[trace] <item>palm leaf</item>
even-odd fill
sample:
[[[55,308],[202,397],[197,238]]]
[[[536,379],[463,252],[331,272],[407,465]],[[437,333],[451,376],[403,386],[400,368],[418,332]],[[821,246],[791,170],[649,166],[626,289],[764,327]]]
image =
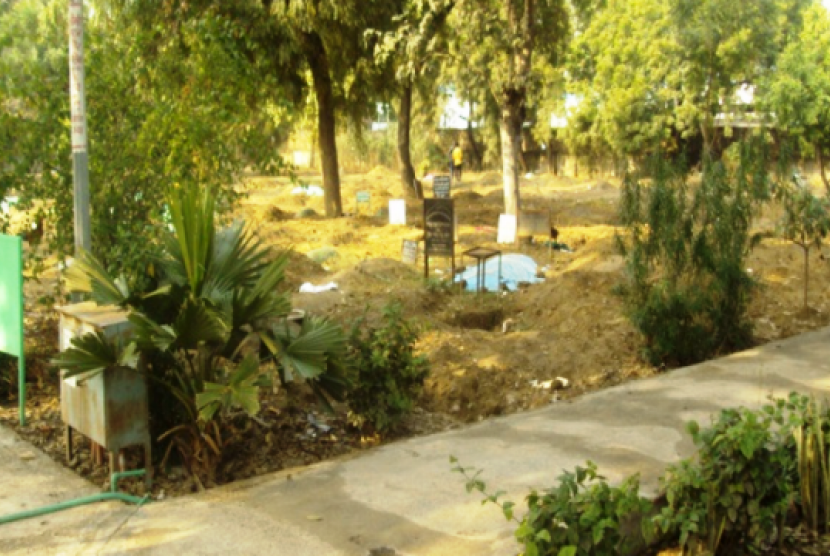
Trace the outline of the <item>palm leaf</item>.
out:
[[[115,343],[110,341],[100,330],[94,333],[90,333],[72,339],[72,346],[64,351],[57,357],[52,360],[52,364],[65,371],[64,377],[70,377],[89,372],[89,378],[105,370],[119,365],[122,361]]]
[[[176,334],[172,327],[165,325],[160,325],[146,315],[137,311],[132,311],[128,317],[129,322],[133,325],[134,333],[139,345],[142,349],[153,348],[163,351],[167,351],[176,339]]]
[[[195,295],[200,295],[212,254],[215,233],[214,224],[214,191],[210,188],[199,190],[195,187],[186,187],[172,191],[168,200],[178,249],[170,253],[178,256],[188,285]]]
[[[101,263],[90,253],[83,250],[64,274],[64,278],[67,289],[71,292],[91,293],[93,300],[102,305],[122,305],[126,303],[130,295],[129,289],[123,277],[115,280],[109,275]]]
[[[175,347],[187,349],[196,349],[200,343],[225,343],[229,332],[229,326],[222,317],[221,313],[200,299],[188,298],[185,302],[172,326],[175,336]]]
[[[274,352],[275,356],[290,377],[291,372],[296,372],[303,378],[307,380],[317,377],[326,371],[329,357],[342,357],[345,347],[345,339],[341,328],[333,323],[321,318],[309,317],[304,322],[298,335],[293,338],[289,328],[275,325],[273,329],[273,337],[279,345],[279,352]]]
[[[269,263],[266,261],[267,251],[254,236],[247,231],[240,221],[231,226],[217,232],[213,246],[213,251],[209,266],[206,272],[202,295],[209,298],[241,288],[248,288],[254,286]]]

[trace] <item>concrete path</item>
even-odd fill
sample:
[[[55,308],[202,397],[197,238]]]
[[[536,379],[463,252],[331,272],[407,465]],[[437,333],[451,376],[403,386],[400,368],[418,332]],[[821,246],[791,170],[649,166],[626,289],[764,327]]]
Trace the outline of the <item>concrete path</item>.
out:
[[[770,395],[783,397],[793,390],[825,396],[830,390],[830,328],[654,378],[632,382],[539,410],[488,421],[465,429],[394,443],[353,458],[282,472],[212,490],[207,493],[154,503],[138,508],[110,501],[0,526],[0,553],[7,555],[38,554],[218,555],[335,556],[447,555],[504,556],[517,554],[511,526],[493,505],[482,506],[478,494],[466,495],[462,476],[450,472],[449,456],[485,470],[483,478],[492,489],[505,489],[520,506],[529,487],[549,488],[560,473],[591,458],[612,482],[639,471],[645,493],[655,493],[664,466],[690,454],[693,448],[683,424],[693,418],[705,425],[713,413],[724,407],[762,406]],[[0,427],[0,515],[89,494],[94,488]]]

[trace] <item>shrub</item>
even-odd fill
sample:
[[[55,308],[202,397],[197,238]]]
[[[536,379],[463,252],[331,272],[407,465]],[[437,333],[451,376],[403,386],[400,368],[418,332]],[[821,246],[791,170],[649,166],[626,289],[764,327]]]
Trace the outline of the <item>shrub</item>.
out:
[[[654,530],[649,517],[654,507],[650,501],[639,496],[639,480],[636,475],[626,478],[619,487],[611,487],[597,471],[597,466],[588,460],[585,467],[577,466],[574,472],[564,472],[558,479],[558,485],[541,493],[533,489],[527,497],[528,511],[520,521],[514,517],[514,502],[498,502],[504,492],[487,495],[485,483],[480,479],[481,470],[461,467],[452,456],[449,461],[457,466],[452,470],[465,476],[467,492],[477,490],[485,496],[484,503],[491,502],[499,506],[507,519],[519,523],[514,535],[524,548],[524,556],[546,555],[565,556],[610,556],[633,554],[653,540]]]
[[[55,363],[70,373],[103,372],[116,365],[125,365],[146,373],[150,381],[151,425],[160,440],[169,437],[191,473],[211,478],[223,455],[222,448],[228,439],[221,429],[228,423],[231,410],[254,416],[259,410],[259,387],[272,380],[271,368],[282,383],[304,380],[326,405],[329,397],[341,401],[346,391],[342,365],[345,354],[345,338],[340,328],[325,320],[309,317],[297,329],[288,325],[286,319],[291,309],[289,294],[280,290],[289,253],[274,258],[242,224],[216,229],[212,189],[180,188],[170,194],[173,233],[165,234],[163,256],[146,266],[153,269],[150,289],[133,291],[125,277],[112,278],[97,259],[84,253],[66,273],[69,290],[88,293],[97,303],[123,306],[133,327],[132,341],[123,349],[109,343],[102,335],[87,335],[73,341],[73,347],[65,351]],[[273,360],[274,367],[259,365],[266,360]],[[159,397],[159,385],[165,393]]]
[[[802,397],[798,406],[801,410],[793,420],[796,424],[793,431],[798,472],[796,485],[799,505],[804,524],[813,532],[820,534],[830,532],[830,410],[824,404]],[[792,401],[795,395],[791,395]]]
[[[817,535],[830,529],[830,409],[802,395],[791,393],[788,399],[778,399],[756,411],[744,408],[722,410],[709,428],[702,430],[696,422],[690,422],[687,427],[698,450],[696,455],[670,467],[662,480],[665,494],[655,503],[639,497],[637,476],[627,478],[619,487],[610,487],[591,462],[559,477],[557,486],[541,493],[533,489],[527,497],[528,511],[521,520],[515,518],[513,501],[501,501],[504,491],[488,494],[479,469],[461,467],[453,456],[449,460],[466,479],[467,492],[475,490],[485,495],[484,501],[498,505],[507,519],[517,523],[516,538],[526,548],[522,555],[604,555],[651,554],[658,545],[680,546],[684,555],[736,555],[768,553],[799,553],[805,542],[812,555]],[[799,518],[810,533],[806,537],[793,528]],[[826,553],[826,540],[821,549]]]
[[[354,423],[358,425],[368,422],[379,432],[383,433],[395,428],[404,416],[412,410],[429,370],[429,365],[425,356],[415,356],[414,345],[418,337],[417,333],[409,323],[402,317],[400,304],[389,304],[382,310],[383,324],[376,328],[367,328],[365,317],[358,319],[352,328],[348,342],[350,365],[354,369],[353,384],[347,397]]]
[[[716,555],[720,546],[729,554],[741,554],[742,549],[755,555],[783,538],[784,517],[795,495],[794,484],[796,461],[789,419],[785,419],[786,409],[794,406],[778,399],[774,405],[767,405],[757,412],[745,408],[723,410],[709,428],[701,430],[694,420],[687,425],[698,451],[696,457],[669,467],[667,475],[663,480],[668,505],[655,520],[663,531],[678,533],[681,547],[695,552],[702,549]]]
[[[645,339],[644,356],[653,365],[677,366],[695,363],[717,354],[747,347],[752,342],[751,323],[747,316],[748,303],[755,283],[747,271],[745,261],[759,237],[751,235],[751,220],[761,202],[767,198],[770,186],[760,150],[743,145],[729,171],[723,161],[705,162],[699,186],[691,187],[685,171],[664,161],[654,161],[651,168],[651,183],[647,184],[639,178],[629,175],[624,183],[620,214],[626,234],[618,237],[618,245],[626,260],[625,279],[618,291],[622,294],[627,315]]]

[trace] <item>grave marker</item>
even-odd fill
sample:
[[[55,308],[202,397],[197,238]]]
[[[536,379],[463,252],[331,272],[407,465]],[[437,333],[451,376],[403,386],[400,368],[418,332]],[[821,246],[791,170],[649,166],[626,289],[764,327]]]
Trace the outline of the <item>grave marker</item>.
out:
[[[515,215],[509,214],[501,214],[499,217],[498,231],[497,238],[497,242],[501,244],[508,243],[514,243],[516,240],[516,235],[517,227]]]
[[[404,199],[390,199],[389,204],[389,225],[406,225],[406,205]]]
[[[408,240],[404,239],[402,242],[402,262],[413,265],[417,264],[418,252],[418,241],[412,240]]]
[[[424,245],[425,267],[425,277],[429,277],[429,257],[434,256],[451,258],[453,275],[455,270],[454,259],[455,229],[455,220],[453,200],[449,199],[439,198],[435,199],[424,199]]]
[[[451,180],[450,176],[441,175],[433,177],[433,196],[437,199],[447,199],[451,198]]]
[[[519,237],[534,236],[541,236],[550,237],[551,223],[550,212],[546,210],[523,210],[519,212],[518,233]]]
[[[356,207],[355,212],[357,215],[360,211],[360,206],[363,205],[371,212],[371,196],[369,191],[358,191],[356,194]]]

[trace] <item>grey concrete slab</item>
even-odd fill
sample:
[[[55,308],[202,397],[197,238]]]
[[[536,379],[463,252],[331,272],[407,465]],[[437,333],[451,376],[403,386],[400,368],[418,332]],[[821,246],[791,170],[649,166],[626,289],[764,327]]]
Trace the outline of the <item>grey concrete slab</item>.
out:
[[[693,447],[685,432],[685,422],[695,418],[705,424],[721,407],[760,407],[772,396],[781,397],[792,391],[825,395],[830,391],[830,328],[652,378],[631,382],[539,410],[486,421],[467,428],[386,445],[359,456],[265,476],[211,490],[203,494],[163,501],[137,508],[111,502],[0,526],[0,551],[4,554],[258,554],[296,556],[364,556],[384,546],[398,555],[460,555],[505,556],[517,553],[513,528],[493,505],[481,506],[479,496],[466,494],[461,476],[450,472],[449,455],[455,455],[463,464],[484,468],[484,480],[494,489],[506,489],[519,504],[530,487],[549,488],[561,472],[591,459],[610,480],[617,481],[634,472],[640,473],[645,493],[655,493],[666,465],[692,453]],[[86,494],[95,489],[16,438],[7,430],[0,429],[0,514]]]

